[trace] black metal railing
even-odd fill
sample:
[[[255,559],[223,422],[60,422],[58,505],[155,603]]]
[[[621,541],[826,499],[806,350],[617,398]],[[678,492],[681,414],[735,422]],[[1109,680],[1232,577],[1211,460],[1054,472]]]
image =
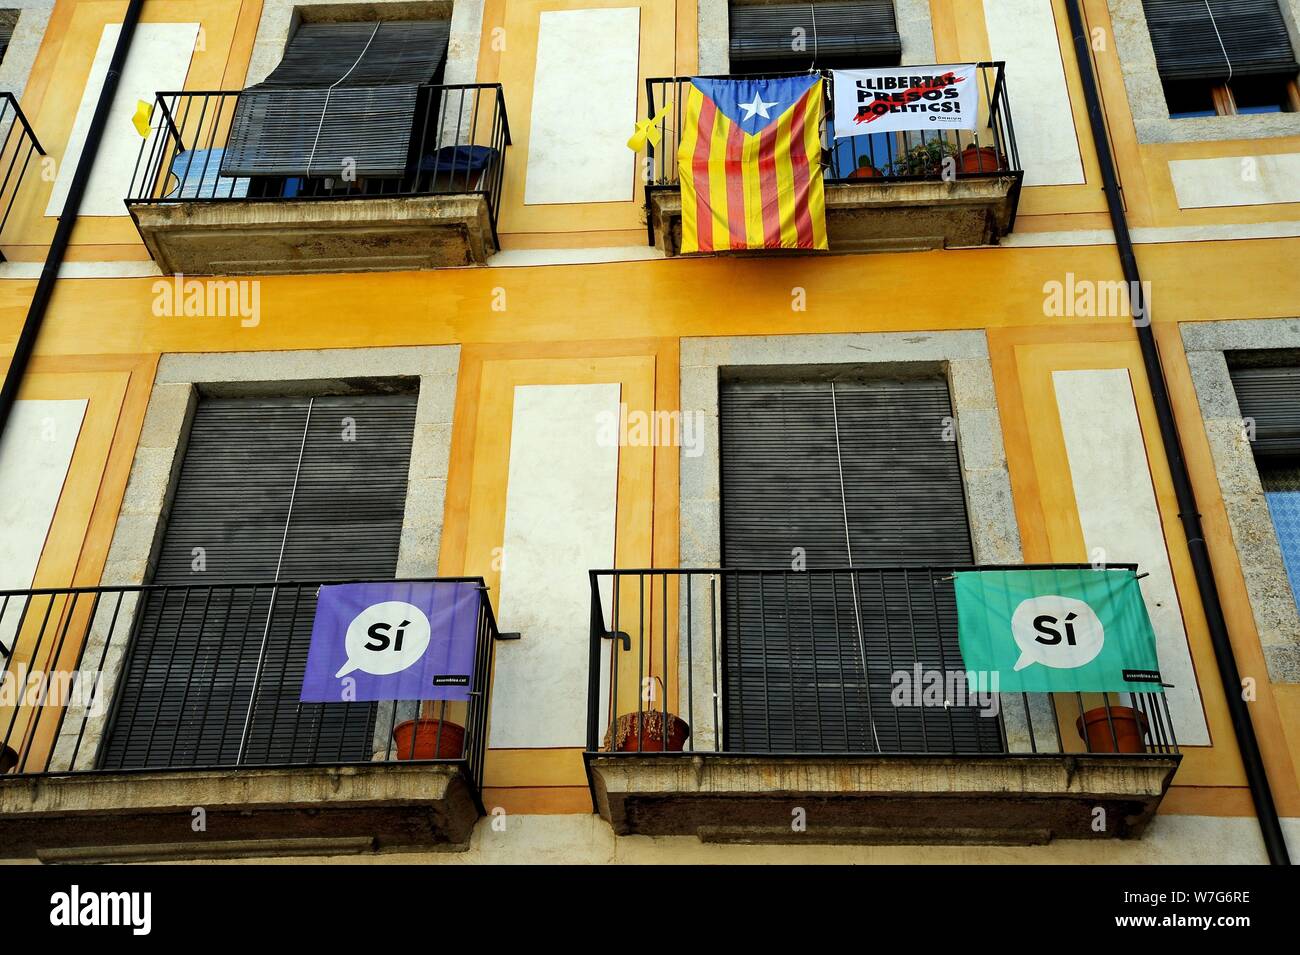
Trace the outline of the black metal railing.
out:
[[[4,231],[15,200],[34,153],[44,156],[45,152],[12,93],[4,92],[0,94],[0,172],[3,177],[0,181],[0,236]]]
[[[496,623],[482,578],[437,578],[475,584],[480,588],[474,663],[468,702],[426,701],[299,703],[319,586],[362,581],[301,581],[65,588],[0,592],[0,772],[27,775],[139,770],[367,764],[400,760],[462,764],[476,791],[481,791]],[[411,727],[400,748],[394,731],[418,715],[430,721],[424,733],[437,732],[431,744]]]
[[[1162,692],[1033,694],[1000,692],[994,675],[965,672],[958,644],[953,570],[992,568],[866,567],[805,571],[713,569],[591,570],[590,674],[587,751],[594,753],[664,752],[792,755],[874,753],[905,755],[1104,753],[1176,754],[1178,750],[1166,697]]]
[[[940,179],[949,171],[962,176],[1011,174],[1021,171],[1004,76],[1003,61],[978,63],[976,72],[982,123],[976,130],[938,129],[869,134],[836,140],[831,137],[831,119],[834,115],[834,92],[830,71],[820,71],[824,79],[826,125],[822,137],[827,182],[849,182],[865,177],[891,179]],[[666,106],[671,108],[661,124],[663,136],[659,146],[646,143],[650,186],[675,186],[678,181],[677,157],[685,99],[692,77],[662,77],[646,79],[648,116],[654,117]],[[776,73],[766,74],[708,77],[714,79],[771,78],[808,75],[804,73]],[[923,74],[929,67],[918,65],[907,68]]]
[[[159,92],[151,112],[151,133],[144,141],[133,173],[126,203],[211,202],[246,200],[325,199],[447,195],[479,195],[485,199],[494,239],[503,181],[505,152],[511,141],[501,84],[449,84],[420,86],[406,167],[401,176],[368,177],[352,175],[342,168],[304,176],[240,176],[222,174],[222,165],[240,95],[239,91]],[[358,135],[366,134],[359,120]]]

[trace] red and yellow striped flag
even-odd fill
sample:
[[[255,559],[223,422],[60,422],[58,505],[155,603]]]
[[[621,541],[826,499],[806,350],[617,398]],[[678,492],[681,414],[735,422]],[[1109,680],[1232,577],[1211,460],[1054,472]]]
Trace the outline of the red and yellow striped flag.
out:
[[[709,252],[732,249],[790,248],[827,250],[820,127],[823,115],[823,83],[818,75],[764,80],[716,80],[693,78],[688,88],[681,125],[678,161],[682,206],[682,252]]]

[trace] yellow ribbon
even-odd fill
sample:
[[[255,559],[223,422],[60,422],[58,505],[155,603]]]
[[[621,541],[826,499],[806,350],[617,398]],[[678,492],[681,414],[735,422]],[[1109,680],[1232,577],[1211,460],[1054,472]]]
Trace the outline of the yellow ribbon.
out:
[[[136,110],[132,120],[133,125],[141,137],[147,138],[151,129],[150,122],[151,104],[143,100],[138,100]]]
[[[659,112],[650,118],[638,121],[635,125],[635,131],[626,143],[627,147],[635,152],[639,151],[644,148],[647,142],[656,147],[660,144],[662,137],[661,131],[657,128],[659,123],[671,112],[671,104],[664,106]]]

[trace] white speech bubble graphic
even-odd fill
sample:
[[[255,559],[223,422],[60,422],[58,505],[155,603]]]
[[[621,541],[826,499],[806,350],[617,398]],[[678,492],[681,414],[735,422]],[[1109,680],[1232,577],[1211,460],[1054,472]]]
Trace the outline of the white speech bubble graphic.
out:
[[[389,675],[406,669],[422,657],[430,643],[431,627],[427,617],[418,607],[404,601],[386,601],[366,607],[350,623],[344,640],[348,659],[335,675],[338,679],[357,669],[373,675]]]
[[[1057,595],[1045,595],[1026,599],[1016,608],[1011,621],[1012,636],[1022,652],[1013,669],[1018,671],[1034,663],[1057,669],[1074,669],[1088,664],[1101,652],[1104,642],[1104,629],[1097,615],[1087,603],[1079,599]]]

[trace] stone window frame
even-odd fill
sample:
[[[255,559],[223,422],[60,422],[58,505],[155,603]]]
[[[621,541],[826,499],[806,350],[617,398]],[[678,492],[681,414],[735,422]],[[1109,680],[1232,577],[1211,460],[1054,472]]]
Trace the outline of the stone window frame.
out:
[[[418,379],[418,394],[396,577],[436,577],[439,555],[461,346],[447,345],[263,352],[172,353],[161,356],[101,579],[105,587],[146,584],[153,571],[182,466],[194,411],[201,396],[252,397],[369,393],[374,382],[389,379]],[[91,769],[111,708],[132,630],[140,593],[131,590],[120,602],[104,599],[91,622],[82,659],[101,665],[96,713],[85,718],[84,738],[79,739],[83,718],[79,702],[70,703],[50,766],[62,769]],[[104,644],[111,632],[113,639],[106,652]],[[70,766],[74,750],[77,765]]]
[[[4,11],[17,11],[17,19],[9,46],[0,65],[0,89],[12,92],[17,100],[21,100],[31,73],[54,7],[54,0],[3,0],[0,4]]]
[[[1228,522],[1270,679],[1275,683],[1300,683],[1300,612],[1291,588],[1251,447],[1248,442],[1228,365],[1228,354],[1300,350],[1300,318],[1234,320],[1180,324],[1181,336]]]
[[[729,374],[757,370],[842,367],[885,375],[903,370],[942,372],[947,381],[957,432],[959,459],[975,564],[1023,564],[1023,555],[986,335],[983,330],[682,338],[680,349],[680,412],[696,419],[701,455],[679,454],[679,567],[721,567],[721,463],[718,412],[719,382]],[[1041,751],[1057,742],[1049,700],[1040,694],[1029,697],[1033,739],[1019,694],[1003,694],[1002,714],[1011,752]],[[682,646],[679,668],[708,673],[708,648],[700,640],[695,647],[693,661]],[[712,713],[711,686],[692,684],[696,715]],[[694,728],[698,746],[711,747],[716,729],[707,717]],[[690,626],[707,630],[708,620],[698,619]],[[687,624],[683,607],[683,632]]]
[[[698,0],[697,9],[698,51],[698,71],[700,75],[721,75],[730,73],[729,48],[729,3],[750,5],[786,1],[782,0]],[[901,65],[933,64],[936,57],[930,11],[930,0],[894,0],[896,19],[902,41]]]
[[[1108,0],[1111,24],[1131,112],[1139,143],[1148,144],[1275,138],[1300,135],[1300,112],[1173,119],[1169,113],[1141,0]],[[1278,0],[1294,49],[1300,54],[1300,0]]]
[[[279,64],[289,37],[301,22],[356,21],[384,16],[394,20],[449,19],[451,24],[443,81],[448,84],[470,84],[476,82],[484,0],[364,0],[360,2],[340,2],[336,0],[265,0],[244,85],[248,87],[263,80]]]

